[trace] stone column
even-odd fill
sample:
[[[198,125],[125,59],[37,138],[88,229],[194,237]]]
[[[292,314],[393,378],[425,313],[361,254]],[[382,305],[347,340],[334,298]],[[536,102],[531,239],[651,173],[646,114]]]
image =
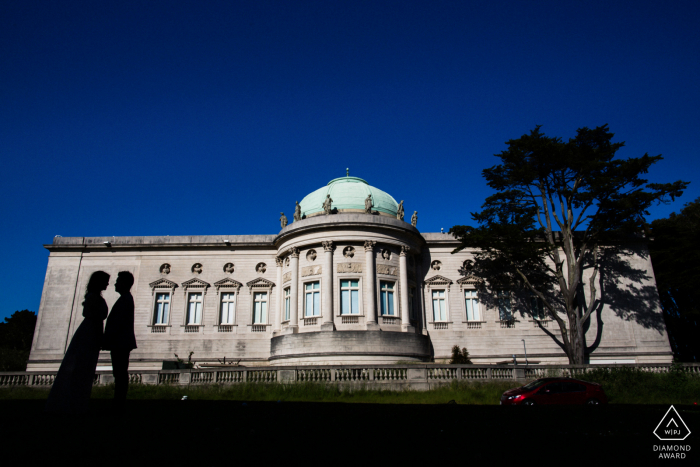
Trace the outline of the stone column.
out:
[[[324,250],[324,261],[322,273],[322,306],[323,322],[321,328],[322,331],[334,331],[333,288],[333,254],[334,246],[332,241],[323,241],[322,243]]]
[[[369,330],[375,330],[379,329],[379,325],[377,324],[376,303],[376,293],[375,286],[376,280],[374,262],[375,261],[374,252],[375,241],[365,241],[364,246],[366,254],[365,294],[365,298],[367,306],[366,313],[366,328]]]
[[[283,299],[282,282],[283,260],[280,256],[275,256],[277,277],[276,306],[276,315],[274,323],[274,327],[273,332],[278,332],[281,330],[281,326],[283,311],[283,305],[282,301]]]
[[[298,333],[298,293],[299,271],[299,248],[291,248],[290,251],[291,265],[290,263],[291,271],[290,298],[290,321],[288,327],[288,333]]]
[[[405,332],[412,330],[410,322],[409,309],[409,289],[408,280],[407,259],[407,255],[410,254],[410,249],[407,245],[402,245],[399,261],[400,269],[400,292],[401,314],[401,321],[402,331]]]

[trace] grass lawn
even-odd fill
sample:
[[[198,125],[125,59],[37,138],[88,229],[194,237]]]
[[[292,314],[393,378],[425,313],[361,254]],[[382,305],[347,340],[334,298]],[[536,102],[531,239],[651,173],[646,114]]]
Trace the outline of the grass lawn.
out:
[[[326,402],[380,404],[443,404],[453,400],[458,404],[479,405],[498,405],[500,396],[503,392],[521,384],[513,381],[469,382],[455,382],[429,391],[407,391],[367,390],[359,386],[353,390],[341,390],[333,384],[306,383],[288,384],[247,384],[192,386],[166,385],[151,386],[145,385],[130,385],[129,398],[133,400],[179,400],[186,394],[189,400],[213,400],[307,402]],[[700,377],[688,377],[685,373],[675,372],[661,374],[647,373],[631,370],[621,370],[615,371],[598,370],[587,373],[583,380],[601,383],[611,404],[684,404],[691,405],[700,402]],[[0,399],[45,399],[49,390],[17,387],[0,389]],[[93,387],[92,399],[110,399],[113,395],[113,386]]]

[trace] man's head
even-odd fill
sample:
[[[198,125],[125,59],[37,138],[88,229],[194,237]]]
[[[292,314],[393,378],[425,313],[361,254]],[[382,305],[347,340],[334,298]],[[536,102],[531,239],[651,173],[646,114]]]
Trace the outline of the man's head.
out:
[[[115,289],[118,293],[122,294],[126,292],[129,292],[134,282],[134,278],[131,272],[126,271],[122,271],[118,273],[117,281],[115,283]]]

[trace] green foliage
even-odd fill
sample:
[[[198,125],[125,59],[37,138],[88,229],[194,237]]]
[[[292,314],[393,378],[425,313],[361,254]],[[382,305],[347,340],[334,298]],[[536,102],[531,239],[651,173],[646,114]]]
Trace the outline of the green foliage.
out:
[[[651,225],[651,233],[653,240],[650,245],[650,251],[662,307],[671,345],[676,359],[686,362],[697,362],[700,358],[700,342],[697,338],[700,327],[700,286],[700,235],[700,197],[694,201],[686,204],[680,214],[673,213],[667,218],[654,220]]]
[[[135,384],[129,386],[128,398],[138,400],[179,400],[186,394],[189,400],[230,400],[243,401],[332,402],[377,404],[444,404],[452,400],[459,404],[498,405],[502,392],[520,385],[514,381],[484,382],[454,382],[429,391],[398,391],[369,389],[360,387],[345,391],[333,384],[311,383],[281,384],[257,384],[251,383],[228,385],[208,385],[196,386],[160,385],[156,386]],[[48,390],[22,387],[7,389],[0,389],[0,399],[45,399],[48,395]],[[113,399],[114,385],[93,387],[92,399]]]
[[[459,345],[454,345],[452,349],[452,355],[451,359],[449,363],[452,364],[472,364],[472,363],[469,357],[469,353],[465,347],[460,350]]]
[[[692,404],[700,401],[700,377],[691,375],[681,366],[675,366],[667,373],[651,373],[632,368],[609,369],[603,368],[586,372],[580,379],[601,384],[608,398],[610,403],[639,404]]]
[[[14,312],[9,318],[5,318],[3,323],[0,323],[0,371],[24,371],[28,360],[36,324],[36,315],[33,311],[23,310]]]
[[[556,320],[561,332],[561,343],[571,363],[584,363],[583,328],[596,304],[594,281],[598,266],[599,245],[613,243],[641,232],[648,209],[653,203],[665,203],[681,195],[688,183],[680,181],[664,184],[650,183],[642,177],[661,157],[646,154],[639,158],[615,159],[616,152],[625,144],[612,142],[613,135],[605,124],[594,129],[578,128],[576,137],[566,142],[557,137],[545,137],[538,126],[528,134],[507,142],[508,148],[497,155],[501,164],[482,170],[487,183],[496,193],[486,198],[481,212],[471,214],[478,227],[457,225],[449,230],[461,243],[454,253],[466,248],[477,248],[472,274],[480,276],[493,288],[522,287],[529,290],[542,300],[548,316]],[[587,269],[593,272],[588,303],[584,294],[583,272]]]
[[[183,369],[190,369],[194,367],[194,362],[192,362],[192,356],[194,352],[190,351],[187,362],[185,362],[176,354],[174,354],[177,360],[178,368]]]
[[[149,385],[133,384],[129,386],[128,398],[134,400],[180,400],[184,394],[191,400],[279,401],[364,403],[371,404],[443,404],[454,399],[458,404],[497,405],[503,392],[522,384],[514,381],[467,382],[457,380],[429,391],[400,391],[368,389],[360,386],[351,390],[344,390],[334,384],[312,383],[280,384],[249,383],[225,385]],[[680,365],[665,373],[649,373],[630,368],[612,369],[594,369],[576,377],[601,384],[611,404],[690,404],[700,401],[700,377],[690,375]],[[48,388],[13,387],[0,389],[0,399],[45,399],[48,395]],[[93,387],[92,399],[113,399],[114,385]]]

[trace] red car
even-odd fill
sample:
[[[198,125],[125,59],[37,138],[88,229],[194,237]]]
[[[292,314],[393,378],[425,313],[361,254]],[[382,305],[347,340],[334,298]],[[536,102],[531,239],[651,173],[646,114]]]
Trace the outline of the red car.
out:
[[[607,404],[607,398],[600,384],[567,378],[543,378],[531,382],[524,386],[506,391],[501,397],[500,401],[501,405],[545,405],[568,404],[592,405]]]

